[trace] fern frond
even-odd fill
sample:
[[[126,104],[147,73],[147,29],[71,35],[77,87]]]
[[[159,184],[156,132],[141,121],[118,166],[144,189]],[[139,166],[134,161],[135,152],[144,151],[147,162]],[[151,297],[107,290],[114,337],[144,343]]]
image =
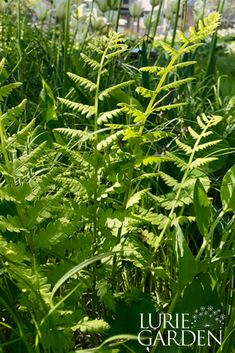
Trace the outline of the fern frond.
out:
[[[175,109],[180,107],[185,106],[189,103],[185,102],[181,102],[183,103],[168,104],[170,105],[160,106],[158,107],[153,109],[153,112],[162,111]]]
[[[141,199],[150,189],[148,188],[145,189],[140,191],[131,196],[128,200],[126,205],[126,209],[127,209],[134,205],[138,203]]]
[[[128,47],[129,46],[124,46],[123,48],[115,51],[111,53],[105,55],[105,58],[109,61],[114,58],[118,56],[119,56],[127,51]]]
[[[142,159],[142,164],[145,166],[155,164],[160,163],[164,160],[161,157],[157,156],[149,156]]]
[[[6,63],[6,59],[4,57],[0,62],[0,75],[5,67]]]
[[[166,154],[169,159],[170,160],[177,166],[182,170],[185,170],[187,167],[187,163],[185,161],[174,154],[170,152],[166,151]]]
[[[188,46],[184,49],[184,53],[191,53],[195,51],[197,49],[203,45],[203,43],[196,43],[198,44],[193,44]]]
[[[198,158],[193,161],[189,167],[191,170],[195,168],[196,169],[201,167],[207,164],[208,164],[213,161],[217,160],[219,158],[213,157],[207,157],[203,158]]]
[[[113,117],[117,117],[118,116],[123,112],[122,109],[114,109],[114,110],[101,113],[97,120],[97,124],[100,125],[107,122],[113,118]]]
[[[186,153],[187,155],[191,155],[191,154],[193,151],[191,147],[187,145],[180,141],[181,140],[176,139],[176,143],[180,149]]]
[[[157,73],[158,72],[163,69],[164,69],[163,67],[155,66],[144,66],[146,67],[142,67],[138,70],[141,72]]]
[[[98,54],[101,55],[103,55],[103,51],[92,43],[88,43],[88,46],[94,51]]]
[[[112,134],[105,139],[98,143],[97,146],[97,150],[100,151],[103,149],[108,147],[116,141],[117,141],[119,137],[123,135],[123,131],[121,130],[119,131],[118,131],[113,134]]]
[[[121,107],[122,107],[122,111],[127,114],[132,116],[134,118],[134,122],[136,123],[145,121],[146,117],[145,113],[141,111],[133,106],[130,105],[126,103],[121,103],[117,104]]]
[[[151,98],[155,95],[155,91],[150,90],[144,87],[140,87],[142,86],[136,88],[136,92],[142,96],[142,97],[147,98]]]
[[[37,162],[40,157],[45,154],[45,149],[47,142],[48,141],[45,141],[42,143],[29,153],[29,154],[21,156],[17,161],[17,162],[19,161],[21,162],[21,166],[25,166],[27,164],[33,163]],[[18,165],[17,166],[18,168]]]
[[[189,132],[193,139],[197,140],[200,136],[193,128],[189,126],[188,128],[188,132]]]
[[[3,121],[6,120],[13,120],[21,115],[22,113],[25,109],[26,103],[27,103],[27,99],[24,99],[20,104],[8,110],[1,116],[1,118]]]
[[[127,87],[135,82],[134,80],[128,80],[130,81],[126,81],[121,83],[114,86],[109,87],[103,91],[99,94],[99,99],[102,100],[106,97],[110,96],[112,93],[119,89],[123,89],[123,88]]]
[[[3,201],[3,200],[17,202],[17,201],[14,196],[10,195],[12,194],[10,193],[5,189],[1,188],[0,191],[0,200]]]
[[[71,80],[80,85],[84,87],[85,88],[89,89],[90,91],[94,91],[96,88],[96,84],[88,79],[84,77],[79,76],[75,74],[68,72],[67,74]]]
[[[12,145],[14,145],[14,143],[18,143],[21,144],[25,143],[30,132],[31,132],[35,125],[35,119],[32,119],[29,124],[26,125],[26,126],[11,137],[9,137],[6,141],[6,146],[8,147]]]
[[[161,87],[161,90],[167,90],[167,91],[174,88],[177,88],[182,85],[193,81],[194,80],[196,79],[194,78],[185,78],[187,79],[183,79],[172,82]]]
[[[68,137],[77,138],[79,138],[83,137],[85,132],[81,130],[72,129],[68,128],[55,128],[54,130]]]
[[[5,98],[9,96],[7,95],[10,95],[12,91],[18,87],[19,87],[23,84],[19,82],[14,82],[16,83],[13,83],[6,85],[2,87],[0,87],[0,102],[2,102],[4,97]]]
[[[168,44],[166,42],[162,41],[159,42],[160,45],[168,54],[172,56],[176,54],[178,52]]]
[[[178,186],[178,181],[169,175],[161,171],[158,173],[161,178],[163,179],[166,184],[167,185],[171,187],[173,187],[173,188]]]
[[[219,12],[215,12],[210,14],[205,18],[203,20],[199,20],[198,27],[198,31],[194,30],[196,29],[192,27],[189,29],[190,35],[191,33],[190,39],[189,37],[190,42],[196,43],[201,41],[207,37],[212,35],[217,29],[219,25],[221,20],[221,16]]]
[[[85,63],[93,69],[95,70],[99,70],[100,66],[100,63],[93,59],[92,59],[83,53],[80,54]]]
[[[208,148],[209,147],[213,146],[217,144],[223,140],[214,140],[212,141],[211,141],[198,145],[196,149],[194,150],[197,152]]]
[[[63,104],[69,108],[84,115],[88,118],[94,115],[95,115],[95,108],[96,107],[87,105],[80,103],[75,102],[62,98],[58,97],[58,100]]]

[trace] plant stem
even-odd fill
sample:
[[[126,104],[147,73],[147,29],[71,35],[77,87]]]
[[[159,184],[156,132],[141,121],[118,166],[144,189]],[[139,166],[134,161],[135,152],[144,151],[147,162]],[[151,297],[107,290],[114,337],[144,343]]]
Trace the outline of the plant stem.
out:
[[[181,1],[182,0],[178,0],[177,5],[176,13],[175,15],[175,19],[173,33],[171,44],[172,47],[174,47],[176,35],[178,24],[179,16]]]
[[[119,23],[120,19],[121,11],[123,0],[119,0],[118,6],[118,10],[116,22],[115,27],[115,31],[118,32]]]
[[[65,31],[64,48],[64,65],[63,69],[64,81],[65,79],[68,68],[69,47],[70,31],[70,20],[71,4],[71,0],[67,0],[66,9],[65,27]]]
[[[163,3],[163,0],[160,0],[158,11],[157,18],[156,20],[154,29],[153,34],[153,40],[155,36],[156,36],[157,30],[159,24],[161,12]]]
[[[20,81],[22,80],[21,63],[22,58],[21,41],[21,17],[20,4],[20,0],[17,0],[16,6],[17,16],[17,37],[18,55],[18,80]]]

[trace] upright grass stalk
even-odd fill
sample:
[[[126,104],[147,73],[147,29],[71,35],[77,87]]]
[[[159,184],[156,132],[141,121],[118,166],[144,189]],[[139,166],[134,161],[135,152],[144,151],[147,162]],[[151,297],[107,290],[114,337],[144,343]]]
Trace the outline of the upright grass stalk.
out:
[[[18,58],[18,80],[20,81],[22,80],[22,76],[21,63],[22,57],[21,40],[21,13],[20,0],[17,0],[16,6],[17,18],[17,40]]]
[[[177,2],[177,6],[176,10],[175,19],[173,33],[171,44],[172,47],[174,47],[176,35],[178,25],[179,17],[180,10],[181,0],[178,0]]]
[[[64,46],[64,54],[63,52],[64,57],[63,74],[63,81],[65,81],[66,77],[67,76],[65,76],[68,70],[69,49],[70,31],[70,24],[71,6],[71,0],[67,0],[66,7],[65,25],[65,29]]]
[[[157,17],[154,28],[153,33],[153,40],[156,35],[158,26],[160,21],[160,17],[163,4],[163,1],[165,0],[160,0],[159,6],[158,10]]]
[[[119,23],[120,19],[121,11],[123,0],[119,0],[118,6],[118,10],[116,22],[115,27],[115,31],[118,32]]]

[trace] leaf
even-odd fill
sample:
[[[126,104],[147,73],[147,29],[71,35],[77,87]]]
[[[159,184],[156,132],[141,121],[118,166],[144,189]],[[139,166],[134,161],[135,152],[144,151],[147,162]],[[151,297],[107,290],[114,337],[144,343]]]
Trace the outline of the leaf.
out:
[[[94,91],[96,88],[96,84],[88,79],[84,77],[79,76],[75,74],[68,72],[67,74],[71,80],[83,87],[90,90],[90,91]]]
[[[134,80],[129,80],[131,81],[126,81],[118,84],[114,86],[109,87],[103,91],[99,94],[99,99],[102,100],[106,97],[112,96],[111,95],[111,93],[113,93],[118,90],[127,87],[135,82]]]
[[[194,189],[194,208],[196,216],[196,220],[198,228],[202,236],[207,236],[211,223],[211,204],[208,198],[205,190],[199,179],[197,179]]]
[[[20,104],[10,109],[1,116],[1,119],[4,120],[12,120],[20,116],[25,109],[26,103],[27,103],[27,99],[24,99]]]
[[[230,209],[234,211],[235,211],[235,165],[232,165],[234,166],[230,168],[225,175],[222,181],[221,189],[220,191],[221,199],[224,211],[228,211]]]
[[[101,113],[98,118],[97,120],[97,124],[100,125],[107,122],[113,118],[114,117],[116,117],[122,113],[122,109],[114,109],[114,110]]]
[[[68,279],[81,270],[86,267],[93,263],[102,259],[110,257],[115,255],[115,252],[108,252],[106,253],[100,254],[84,261],[78,265],[75,266],[67,272],[57,281],[52,290],[51,295],[51,301],[57,291]]]
[[[149,188],[142,190],[136,193],[130,197],[127,203],[126,208],[127,209],[134,205],[135,204],[136,204],[141,200],[142,196],[148,192],[149,190]]]
[[[175,235],[174,240],[175,242],[174,247],[177,261],[178,265],[179,277],[178,282],[180,289],[184,288],[187,285],[192,281],[194,277],[197,273],[197,264],[189,248],[182,231],[181,227],[177,224],[175,227]]]
[[[93,69],[98,70],[100,67],[100,63],[95,60],[92,59],[83,53],[80,54],[82,58],[86,63],[88,65]]]
[[[0,87],[0,102],[2,102],[4,97],[5,98],[9,96],[14,89],[19,87],[23,84],[19,82],[14,82],[16,83],[11,83],[2,87]]]
[[[178,80],[165,85],[161,87],[161,90],[167,90],[167,91],[174,88],[177,88],[182,85],[193,81],[196,78],[187,78],[179,80]]]
[[[94,115],[95,115],[95,108],[96,107],[87,105],[80,103],[74,102],[63,98],[59,98],[58,96],[58,100],[63,104],[69,108],[80,113],[84,115],[88,118]]]
[[[90,320],[87,318],[82,319],[77,325],[73,326],[72,329],[74,331],[79,330],[83,332],[96,333],[103,332],[109,330],[110,327],[108,323],[105,321],[101,319],[94,320]]]

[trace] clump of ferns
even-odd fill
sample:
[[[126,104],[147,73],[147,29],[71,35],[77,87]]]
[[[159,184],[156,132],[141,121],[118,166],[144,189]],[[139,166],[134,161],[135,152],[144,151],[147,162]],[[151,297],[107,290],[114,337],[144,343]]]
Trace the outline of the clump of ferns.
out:
[[[101,102],[105,99],[112,101],[113,94],[135,83],[132,79],[101,90],[104,74],[115,58],[127,51],[127,47],[121,35],[116,33],[110,33],[105,46],[101,48],[91,43],[90,47],[98,54],[99,60],[95,60],[83,54],[82,57],[87,65],[96,72],[96,80],[92,81],[83,77],[68,72],[69,77],[77,84],[87,90],[88,94],[91,94],[93,103],[89,105],[72,101],[66,98],[60,98],[60,102],[75,112],[79,116],[85,116],[89,122],[93,121],[94,131],[85,133],[81,130],[71,129],[57,129],[58,132],[70,138],[71,145],[71,137],[75,147],[90,139],[95,158],[97,161],[93,177],[97,182],[103,179],[98,177],[102,160],[109,160],[111,164],[117,162],[119,158],[123,160],[122,168],[127,165],[124,175],[126,180],[123,195],[121,199],[121,208],[133,210],[145,194],[152,197],[149,187],[142,188],[141,178],[162,178],[173,190],[173,194],[167,196],[174,198],[166,200],[166,207],[160,198],[156,198],[160,208],[166,208],[168,213],[160,215],[142,214],[142,219],[148,220],[158,225],[160,229],[154,248],[158,248],[169,226],[173,224],[176,210],[183,203],[189,203],[190,195],[185,195],[185,202],[182,194],[191,182],[191,171],[200,169],[204,165],[212,161],[215,157],[197,157],[198,151],[217,144],[217,140],[209,141],[202,145],[201,140],[212,133],[211,128],[219,122],[221,118],[203,116],[198,118],[197,122],[202,131],[198,133],[194,128],[189,128],[194,144],[189,146],[175,138],[179,148],[186,158],[182,158],[177,154],[167,151],[163,154],[157,155],[153,151],[157,149],[159,142],[166,138],[172,138],[172,134],[165,128],[155,127],[151,130],[147,129],[147,122],[154,116],[159,117],[162,112],[183,108],[188,102],[175,102],[168,104],[167,100],[170,93],[183,85],[191,84],[193,78],[176,79],[171,82],[167,81],[170,75],[180,69],[193,65],[195,61],[180,62],[184,53],[191,53],[202,45],[202,41],[214,32],[219,25],[220,17],[219,13],[213,13],[199,23],[198,29],[191,28],[188,38],[182,32],[178,33],[180,44],[177,50],[164,42],[160,44],[169,55],[170,59],[167,67],[151,66],[141,68],[139,72],[147,72],[155,77],[156,85],[155,89],[151,90],[141,86],[136,88],[136,93],[145,101],[144,108],[133,99],[128,102],[119,103],[114,109],[102,111],[101,107],[108,107],[108,104],[102,106]],[[166,161],[174,161],[183,174],[181,180],[177,180],[161,171],[161,164]],[[110,163],[106,167],[106,175],[109,174]],[[119,230],[117,239],[119,242],[122,230]],[[127,120],[123,124],[123,117]],[[97,195],[93,195],[96,200]]]

